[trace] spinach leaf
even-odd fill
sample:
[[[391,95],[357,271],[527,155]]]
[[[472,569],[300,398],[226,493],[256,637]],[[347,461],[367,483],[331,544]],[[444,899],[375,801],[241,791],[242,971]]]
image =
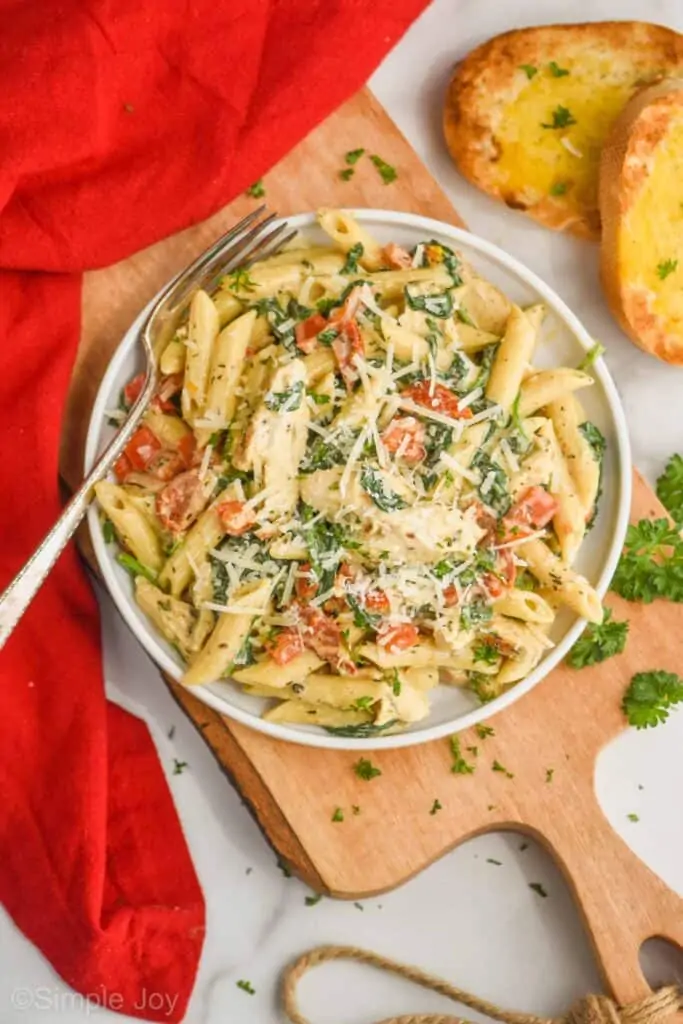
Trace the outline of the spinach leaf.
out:
[[[607,444],[605,437],[597,427],[591,421],[586,421],[579,425],[579,429],[590,446],[594,459],[598,462],[600,469],[599,473],[598,488],[594,506],[589,518],[586,523],[586,529],[590,530],[593,526],[598,513],[599,503],[602,494],[603,484],[603,462]]]
[[[450,317],[453,312],[454,304],[451,292],[437,293],[424,295],[418,294],[413,294],[410,289],[410,285],[407,285],[404,290],[406,302],[411,309],[428,313],[432,316],[443,319]]]
[[[380,735],[397,724],[397,720],[392,720],[381,725],[376,725],[372,723],[364,723],[356,725],[342,726],[335,727],[329,726],[324,727],[326,732],[337,736],[353,738],[367,738]]]
[[[405,508],[408,503],[396,493],[385,490],[383,482],[377,471],[367,465],[361,472],[361,485],[379,508],[386,512],[390,512]]]
[[[492,617],[493,613],[491,606],[485,600],[475,600],[462,608],[460,619],[463,629],[471,629],[476,626],[489,621]]]
[[[305,388],[303,381],[297,381],[291,387],[282,392],[269,393],[265,398],[265,404],[267,408],[273,411],[284,412],[292,412],[299,409],[303,399]]]
[[[347,253],[346,260],[339,273],[349,275],[358,272],[358,262],[364,251],[364,246],[358,241]]]
[[[477,489],[479,495],[483,502],[490,507],[500,516],[504,515],[508,510],[511,504],[511,498],[507,486],[508,481],[505,473],[501,466],[497,463],[486,453],[480,449],[475,454],[471,463],[472,468],[480,470],[481,476],[481,482]]]

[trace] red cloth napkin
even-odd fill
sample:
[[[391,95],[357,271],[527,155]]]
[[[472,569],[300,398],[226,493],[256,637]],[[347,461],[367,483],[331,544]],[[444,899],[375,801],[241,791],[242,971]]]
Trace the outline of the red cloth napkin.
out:
[[[81,271],[107,264],[209,215],[257,178],[363,82],[427,0],[54,0],[0,0],[0,301],[2,448],[0,471],[0,588],[8,583],[58,514],[57,457],[62,411],[79,335]],[[181,1020],[193,985],[205,929],[202,895],[151,739],[143,723],[104,700],[97,608],[73,550],[68,549],[0,657],[0,899],[22,931],[37,945],[68,984],[112,1009],[153,1020]]]

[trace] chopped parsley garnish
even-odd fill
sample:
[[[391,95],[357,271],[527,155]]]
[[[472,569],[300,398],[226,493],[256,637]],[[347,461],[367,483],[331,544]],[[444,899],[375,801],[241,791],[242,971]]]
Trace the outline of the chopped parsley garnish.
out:
[[[107,518],[102,519],[102,532],[105,543],[109,544],[115,541],[116,537],[115,529],[113,523]]]
[[[285,412],[293,412],[300,408],[305,392],[305,386],[303,381],[296,381],[290,388],[282,392],[268,393],[265,398],[265,406],[272,411]]]
[[[156,585],[157,579],[157,574],[152,570],[145,566],[137,559],[133,555],[126,553],[121,553],[116,556],[116,561],[134,577],[142,576]]]
[[[364,250],[362,243],[358,242],[352,246],[346,255],[346,259],[340,271],[341,274],[351,275],[358,272],[358,261],[363,256]]]
[[[546,768],[546,775],[545,780],[547,784],[552,782],[555,770],[554,768]]]
[[[529,883],[529,888],[531,889],[543,898],[547,898],[548,894],[544,886],[540,883],[535,882],[533,883]]]
[[[472,671],[468,673],[467,686],[477,697],[482,704],[492,701],[498,694],[498,688],[489,676],[478,672]]]
[[[552,123],[541,123],[541,127],[548,129],[560,129],[568,127],[577,123],[575,119],[572,115],[569,109],[559,104],[552,113]]]
[[[489,664],[495,664],[499,658],[499,652],[493,643],[484,639],[473,647],[473,659],[475,663],[479,661]]]
[[[552,76],[553,77],[558,78],[563,77],[569,75],[569,70],[560,67],[555,61],[551,61],[548,66],[548,68]]]
[[[624,549],[610,587],[625,600],[650,603],[657,598],[664,598],[676,602],[683,602],[683,542],[677,528],[671,526],[666,518],[644,519],[628,527]]]
[[[639,816],[635,813],[632,812],[627,814],[627,816],[628,820],[635,823],[639,822]]]
[[[483,740],[484,739],[495,736],[495,731],[493,727],[488,726],[484,724],[475,724],[475,730],[479,738]]]
[[[365,148],[357,148],[346,153],[344,158],[346,163],[349,165],[353,165],[357,163],[359,159],[363,156],[365,152]]]
[[[450,291],[432,294],[412,294],[410,285],[406,285],[404,292],[407,305],[413,310],[427,313],[434,317],[444,319],[449,317],[453,314],[454,304],[453,297]]]
[[[449,742],[452,759],[451,772],[458,774],[472,774],[475,770],[475,766],[467,761],[462,757],[460,739],[456,736],[450,736]]]
[[[555,197],[559,197],[565,195],[567,191],[568,187],[567,182],[559,181],[550,186],[550,195]]]
[[[353,702],[352,707],[355,710],[370,710],[375,702],[375,698],[369,694],[358,698]]]
[[[492,617],[493,613],[491,605],[482,599],[480,600],[475,600],[468,604],[463,606],[460,617],[460,621],[463,629],[468,630],[480,624],[489,621]]]
[[[371,155],[370,160],[376,168],[385,185],[393,182],[398,176],[395,168],[377,155]]]
[[[382,771],[371,763],[370,759],[362,758],[353,766],[354,773],[360,778],[365,781],[369,781],[382,775]]]
[[[629,621],[611,621],[612,609],[606,609],[602,624],[589,624],[568,655],[566,660],[570,667],[579,669],[600,663],[613,656],[620,654],[624,650],[629,630]]]
[[[397,494],[385,488],[383,481],[376,470],[369,466],[364,466],[361,472],[361,486],[372,499],[376,506],[387,513],[405,508],[407,504],[405,500]]]
[[[679,524],[683,523],[683,458],[678,454],[673,454],[669,460],[663,473],[658,479],[656,485],[657,496],[675,521]]]
[[[356,805],[352,805],[352,811],[353,815],[358,815],[362,812],[360,806]]]
[[[239,268],[226,276],[227,286],[228,290],[235,292],[250,292],[256,289],[256,283],[250,278],[247,268]]]
[[[259,179],[248,187],[245,194],[248,196],[255,198],[261,198],[265,196],[265,188],[263,183],[263,179]]]
[[[333,327],[331,328],[327,328],[319,333],[317,337],[319,342],[326,347],[330,347],[339,334],[338,328]]]
[[[236,983],[237,987],[243,991],[251,995],[255,995],[255,990],[252,985],[250,981],[246,980],[238,980]]]
[[[185,769],[189,766],[187,762],[178,760],[179,759],[174,758],[174,762],[173,775],[178,775],[182,774]]]
[[[638,729],[658,726],[667,720],[670,708],[683,701],[683,680],[676,674],[663,671],[639,672],[633,676],[622,701],[622,708],[630,724]]]
[[[332,822],[338,823],[344,821],[344,814],[342,808],[337,807],[333,813],[331,819]]]
[[[306,896],[305,899],[305,906],[313,906],[318,904],[322,898],[322,894],[318,893],[318,894]]]
[[[352,167],[348,167],[339,171],[339,178],[344,181],[349,181],[353,176],[355,172]]]
[[[599,342],[595,342],[586,355],[577,366],[577,369],[585,372],[589,370],[597,360],[605,354],[606,348]]]
[[[430,810],[430,815],[436,815],[436,813],[442,809],[442,805],[438,799],[435,799]]]
[[[657,266],[657,274],[660,280],[664,280],[671,274],[675,272],[678,266],[678,259],[669,259],[660,262]]]
[[[502,862],[496,859],[492,858],[487,858],[486,862],[493,865],[498,866],[502,866]]]
[[[492,771],[501,773],[505,775],[508,779],[514,778],[514,773],[512,773],[501,764],[498,760],[494,760],[492,764]]]
[[[528,64],[524,64],[519,66],[520,70],[524,71],[528,79],[531,80],[538,72],[538,68],[532,65]]]

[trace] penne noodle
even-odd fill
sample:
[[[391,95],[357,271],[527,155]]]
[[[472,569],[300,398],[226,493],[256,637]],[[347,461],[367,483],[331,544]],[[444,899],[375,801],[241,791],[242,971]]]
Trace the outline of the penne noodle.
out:
[[[592,376],[579,370],[564,368],[539,371],[525,379],[520,390],[519,415],[523,418],[530,416],[539,410],[560,398],[569,392],[594,385],[594,380]]]
[[[505,332],[496,353],[486,390],[486,397],[509,413],[522,384],[524,371],[531,358],[544,313],[544,307],[539,304],[523,311],[516,306],[512,306],[507,322]]]

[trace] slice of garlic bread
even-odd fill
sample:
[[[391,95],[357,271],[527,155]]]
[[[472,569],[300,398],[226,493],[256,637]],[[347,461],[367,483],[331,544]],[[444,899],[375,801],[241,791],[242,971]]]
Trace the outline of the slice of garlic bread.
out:
[[[626,333],[644,350],[668,362],[683,364],[683,80],[665,80],[638,92],[616,121],[603,150],[600,169],[600,205],[603,221],[601,252],[601,277],[609,306]]]
[[[478,187],[516,209],[523,210],[549,228],[568,230],[581,237],[599,238],[598,180],[600,150],[615,118],[638,88],[667,76],[683,75],[683,36],[666,28],[642,22],[602,22],[571,25],[554,25],[515,30],[496,37],[475,49],[459,64],[449,85],[444,112],[444,129],[449,150],[461,172]]]

